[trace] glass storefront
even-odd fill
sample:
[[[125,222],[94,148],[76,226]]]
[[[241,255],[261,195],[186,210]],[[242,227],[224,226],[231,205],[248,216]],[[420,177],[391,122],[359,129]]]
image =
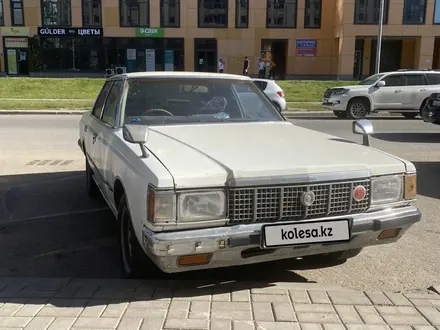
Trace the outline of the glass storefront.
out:
[[[146,67],[148,50],[155,50],[155,71],[163,71],[171,67],[169,61],[173,61],[174,64],[173,71],[184,71],[184,38],[124,38],[68,36],[52,37],[40,36],[39,41],[41,57],[41,71],[46,72],[65,72],[74,71],[96,73],[104,73],[106,68],[120,66],[124,66],[133,71],[145,71]],[[131,63],[128,65],[133,59],[135,57],[135,66]],[[136,55],[130,55],[127,60],[127,53]]]

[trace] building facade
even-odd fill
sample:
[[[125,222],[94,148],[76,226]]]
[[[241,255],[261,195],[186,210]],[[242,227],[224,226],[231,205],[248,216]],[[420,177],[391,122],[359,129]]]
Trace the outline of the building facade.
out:
[[[261,58],[275,62],[275,79],[359,79],[374,72],[380,0],[4,0],[0,0],[0,72],[10,75],[62,76],[103,76],[106,68],[125,67],[127,71],[216,71],[219,58],[225,60],[225,73],[241,73],[245,56],[250,60],[249,74],[256,75],[258,71],[257,61]],[[381,71],[403,68],[439,68],[440,30],[440,0],[385,0]]]

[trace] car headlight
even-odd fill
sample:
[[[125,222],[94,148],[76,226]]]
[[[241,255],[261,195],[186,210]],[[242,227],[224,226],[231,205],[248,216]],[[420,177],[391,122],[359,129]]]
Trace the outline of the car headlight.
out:
[[[373,177],[371,180],[371,203],[376,205],[397,202],[401,201],[403,198],[403,175],[391,175],[389,176]]]
[[[349,91],[349,89],[337,89],[332,91],[332,96],[339,96],[347,94]]]
[[[178,196],[178,222],[191,222],[222,219],[226,217],[226,196],[224,191],[220,190],[215,191],[197,192],[190,192],[180,193]]]

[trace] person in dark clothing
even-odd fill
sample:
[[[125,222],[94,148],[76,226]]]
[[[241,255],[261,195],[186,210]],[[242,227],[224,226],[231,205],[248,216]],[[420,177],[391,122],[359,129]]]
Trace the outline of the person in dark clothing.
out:
[[[249,61],[247,55],[244,60],[243,67],[243,75],[247,76],[248,75]]]

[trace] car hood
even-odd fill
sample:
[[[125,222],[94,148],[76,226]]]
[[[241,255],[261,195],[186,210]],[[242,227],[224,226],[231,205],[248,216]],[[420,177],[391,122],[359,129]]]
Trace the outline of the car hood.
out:
[[[367,85],[352,85],[350,86],[346,86],[334,87],[331,89],[348,89],[352,90],[357,89],[362,89],[369,88],[369,86]]]
[[[369,171],[371,175],[376,175],[405,172],[406,166],[402,160],[372,148],[363,146],[340,138],[297,126],[289,122],[266,122],[264,123],[233,123],[163,126],[152,126],[146,146],[162,163],[166,167],[173,177],[176,188],[224,186],[228,180],[250,180],[258,178],[274,179],[289,176],[337,172],[347,172],[347,180],[352,171]]]

